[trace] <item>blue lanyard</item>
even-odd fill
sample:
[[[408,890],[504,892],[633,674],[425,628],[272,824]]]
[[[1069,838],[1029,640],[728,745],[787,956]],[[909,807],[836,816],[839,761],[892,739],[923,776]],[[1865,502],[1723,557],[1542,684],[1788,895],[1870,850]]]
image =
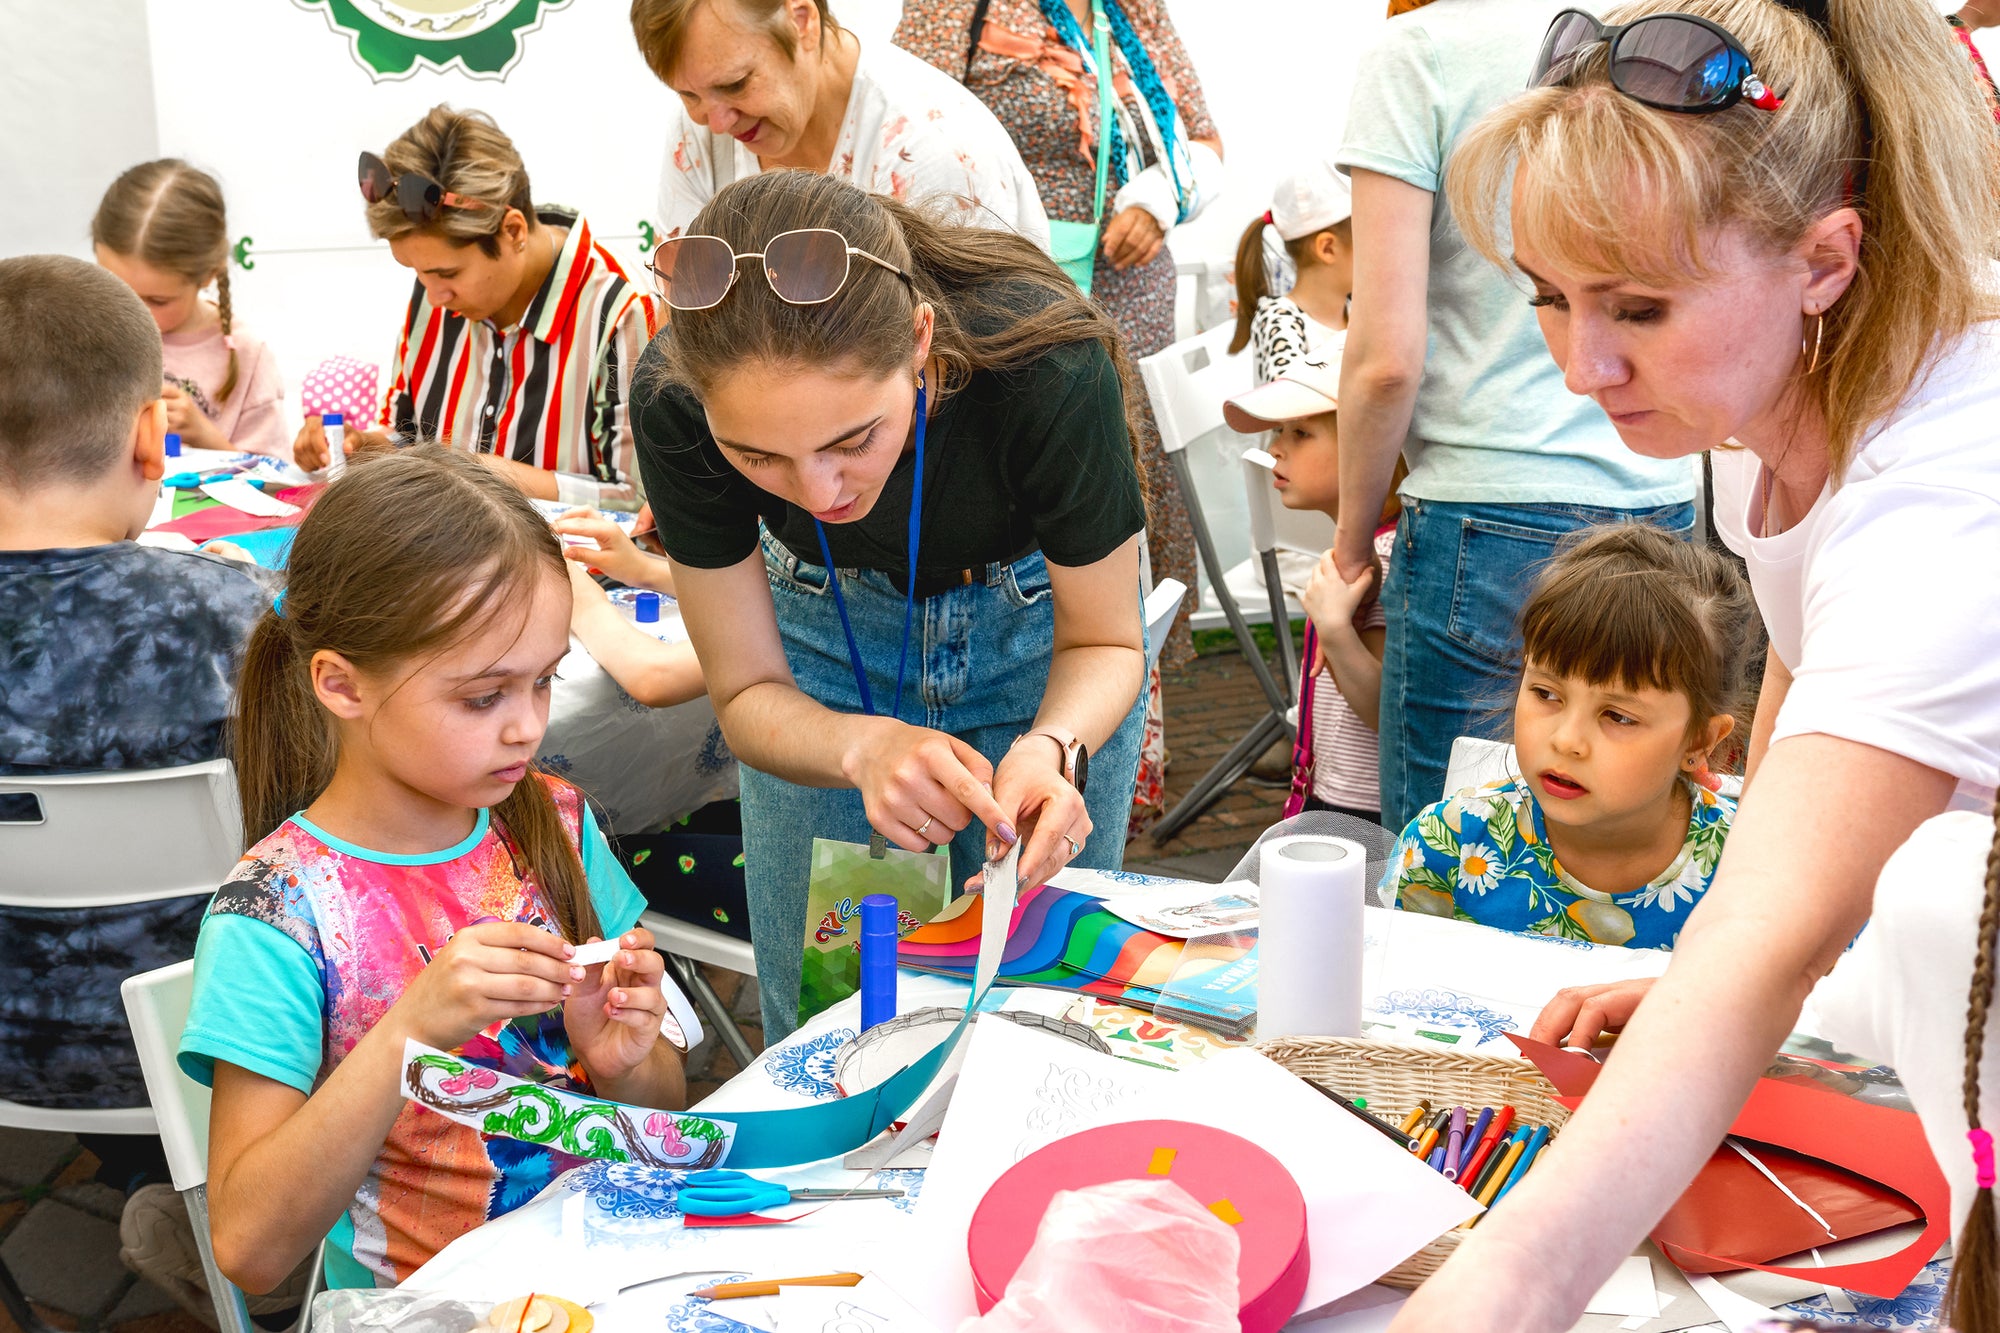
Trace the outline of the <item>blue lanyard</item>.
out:
[[[899,718],[912,630],[921,522],[924,457],[927,421],[925,385],[920,374],[915,405],[915,461],[908,525],[908,577],[906,585],[905,616],[894,706],[891,716]],[[815,528],[846,642],[864,713],[872,717],[876,714],[863,663],[840,586],[823,525],[815,518]]]

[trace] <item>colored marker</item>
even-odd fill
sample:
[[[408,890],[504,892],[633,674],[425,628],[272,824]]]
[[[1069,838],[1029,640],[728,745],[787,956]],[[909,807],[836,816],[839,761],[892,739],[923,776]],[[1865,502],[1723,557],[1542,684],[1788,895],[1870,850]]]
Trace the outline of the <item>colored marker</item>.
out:
[[[1498,1168],[1492,1172],[1476,1196],[1481,1204],[1490,1205],[1497,1196],[1509,1174],[1514,1170],[1527,1149],[1527,1141],[1517,1137],[1510,1145]]]
[[[1361,1108],[1359,1101],[1351,1102],[1328,1088],[1308,1079],[1302,1081],[1378,1132],[1388,1137],[1406,1151],[1411,1147],[1411,1140],[1407,1134],[1399,1132],[1396,1127],[1385,1123]]]
[[[1435,1171],[1443,1172],[1446,1159],[1446,1144],[1441,1142],[1433,1150],[1427,1159],[1427,1165]]]
[[[1419,1140],[1418,1146],[1415,1150],[1418,1156],[1427,1160],[1442,1134],[1443,1128],[1449,1114],[1448,1110],[1440,1109],[1430,1117]]]
[[[1399,1131],[1406,1137],[1414,1135],[1417,1127],[1432,1110],[1429,1100],[1421,1100],[1405,1118],[1399,1127]]]
[[[1494,1111],[1490,1108],[1483,1108],[1468,1131],[1462,1144],[1455,1178],[1462,1178],[1466,1173],[1468,1167],[1494,1116]]]
[[[1495,1203],[1515,1186],[1525,1175],[1548,1142],[1550,1130],[1545,1126],[1536,1130],[1517,1162],[1495,1195]]]
[[[1514,1115],[1514,1108],[1503,1105],[1487,1127],[1470,1163],[1460,1172],[1460,1182],[1467,1185],[1469,1190],[1473,1188],[1472,1182],[1478,1180],[1484,1168],[1495,1155],[1506,1138]]]
[[[1464,1145],[1466,1126],[1466,1114],[1463,1107],[1453,1109],[1450,1119],[1444,1155],[1438,1166],[1447,1181],[1456,1181]]]
[[[1498,1172],[1510,1149],[1517,1144],[1524,1144],[1530,1133],[1525,1127],[1519,1127],[1503,1141],[1498,1141],[1484,1166],[1475,1179],[1470,1191],[1477,1197]]]

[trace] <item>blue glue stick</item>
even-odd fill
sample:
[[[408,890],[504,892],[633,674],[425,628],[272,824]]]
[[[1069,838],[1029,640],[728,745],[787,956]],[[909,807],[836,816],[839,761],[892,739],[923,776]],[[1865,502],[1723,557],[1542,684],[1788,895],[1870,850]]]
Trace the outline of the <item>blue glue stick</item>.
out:
[[[173,432],[169,432],[165,434],[164,445],[164,453],[167,458],[179,458],[182,454],[182,440],[180,434]]]
[[[339,478],[344,472],[347,461],[344,446],[344,412],[322,413],[320,419],[329,447],[329,455],[324,471],[328,479]]]
[[[637,594],[634,603],[635,620],[639,623],[646,624],[656,623],[660,620],[661,598],[657,592],[649,591],[642,591]]]
[[[863,1031],[894,1017],[897,1011],[896,968],[898,905],[896,898],[885,894],[872,894],[862,900],[859,944],[860,964],[861,1024]]]

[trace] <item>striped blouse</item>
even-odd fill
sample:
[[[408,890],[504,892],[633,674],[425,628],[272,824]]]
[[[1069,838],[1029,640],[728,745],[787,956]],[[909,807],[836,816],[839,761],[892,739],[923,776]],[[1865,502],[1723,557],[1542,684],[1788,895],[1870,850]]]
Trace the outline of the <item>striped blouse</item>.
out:
[[[606,248],[593,242],[588,224],[576,213],[546,208],[537,211],[540,224],[569,230],[551,272],[517,324],[506,330],[432,306],[420,281],[412,296],[380,422],[408,439],[436,440],[477,453],[496,453],[555,473],[561,502],[633,510],[643,499],[628,418],[631,377],[656,325],[658,303],[646,286],[634,283]]]

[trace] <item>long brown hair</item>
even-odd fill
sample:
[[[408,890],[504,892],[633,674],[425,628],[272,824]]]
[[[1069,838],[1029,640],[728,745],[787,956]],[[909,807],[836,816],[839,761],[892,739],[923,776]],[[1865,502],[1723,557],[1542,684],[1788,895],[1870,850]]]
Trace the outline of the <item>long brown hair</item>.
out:
[[[1606,21],[1624,22],[1669,10],[1717,22],[1744,44],[1765,83],[1784,92],[1783,109],[1768,112],[1745,103],[1711,115],[1656,111],[1613,90],[1601,49],[1564,86],[1535,89],[1485,117],[1461,141],[1448,164],[1445,188],[1467,241],[1497,265],[1509,266],[1505,190],[1514,189],[1510,229],[1565,266],[1667,287],[1704,274],[1703,236],[1733,226],[1771,254],[1790,250],[1822,219],[1843,206],[1856,207],[1864,226],[1858,276],[1807,335],[1823,348],[1811,373],[1803,356],[1794,390],[1824,416],[1835,484],[1864,434],[1910,396],[1939,352],[2000,309],[1986,276],[2000,239],[2000,136],[1948,28],[1924,0],[1824,0],[1827,28],[1772,0],[1644,0],[1610,10]]]
[[[291,549],[282,604],[262,617],[252,631],[240,678],[230,742],[239,785],[246,847],[255,844],[316,798],[332,779],[339,759],[337,733],[312,690],[308,665],[314,652],[332,649],[363,670],[378,672],[415,657],[436,655],[503,613],[540,579],[568,579],[557,540],[545,520],[511,484],[467,454],[423,445],[357,464],[319,498],[302,522]],[[599,930],[580,860],[542,777],[532,769],[493,810],[494,822],[535,880],[568,941],[581,942]],[[383,515],[397,515],[393,534],[383,527]]]
[[[489,259],[500,254],[499,233],[509,208],[520,211],[531,233],[538,225],[527,169],[513,143],[488,114],[439,104],[386,147],[381,156],[386,166],[396,175],[413,172],[433,179],[443,190],[492,205],[483,209],[442,206],[428,223],[413,222],[404,212],[394,194],[366,207],[371,233],[384,241],[415,233],[436,236],[456,246],[476,244]]]
[[[1707,547],[1677,539],[1650,524],[1622,523],[1586,529],[1565,539],[1536,580],[1521,613],[1524,660],[1552,674],[1637,689],[1650,688],[1681,693],[1691,705],[1690,739],[1715,715],[1740,716],[1757,609],[1748,587],[1729,562]]]
[[[1950,1323],[1957,1333],[2000,1333],[2000,1225],[1996,1225],[1996,1202],[1992,1188],[1979,1188],[1954,1247],[1954,1261],[1946,1303]],[[2000,952],[2000,808],[1996,808],[1996,834],[1987,862],[1974,971],[1969,994],[1962,1089],[1963,1105],[1970,1131],[1976,1136],[1990,1134],[1981,1121],[1981,1067],[1986,1045],[1987,1025],[1995,992],[1996,954]]]
[[[799,307],[782,302],[754,271],[711,310],[675,311],[662,337],[666,377],[701,396],[723,375],[753,363],[831,367],[873,379],[909,371],[915,354],[915,303],[928,302],[936,313],[931,354],[943,369],[943,382],[931,389],[936,402],[963,388],[974,372],[1014,368],[1060,346],[1096,340],[1104,346],[1120,379],[1129,445],[1140,472],[1140,396],[1120,331],[1040,248],[1012,232],[964,225],[817,172],[781,171],[758,174],[726,186],[691,222],[688,233],[718,236],[739,252],[761,251],[770,237],[800,228],[828,228],[911,275],[909,285],[866,261],[857,261],[846,285],[831,301]]]
[[[1237,317],[1235,330],[1228,348],[1230,356],[1240,352],[1251,340],[1253,323],[1259,301],[1272,294],[1265,252],[1264,231],[1272,225],[1272,214],[1267,212],[1251,222],[1240,239],[1234,263],[1237,297]],[[1313,262],[1313,245],[1320,231],[1282,243],[1295,268],[1302,269]],[[1332,232],[1348,245],[1353,244],[1351,219],[1344,219],[1320,230]]]
[[[226,341],[234,330],[229,272],[230,246],[223,195],[215,178],[178,159],[159,159],[129,168],[114,181],[102,198],[90,225],[92,243],[186,279],[199,288],[215,282],[221,331]],[[229,347],[225,377],[217,393],[218,401],[226,402],[238,386],[239,362],[234,346]]]

